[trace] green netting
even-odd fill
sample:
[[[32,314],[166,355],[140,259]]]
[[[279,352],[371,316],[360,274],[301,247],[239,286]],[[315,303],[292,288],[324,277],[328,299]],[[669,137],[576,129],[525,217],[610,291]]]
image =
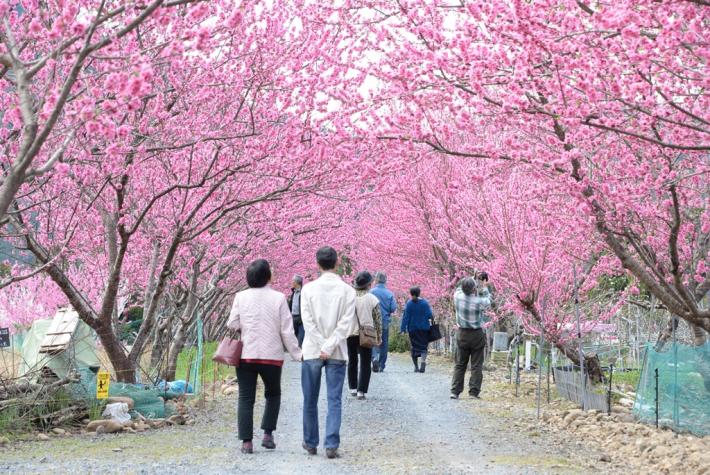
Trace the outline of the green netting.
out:
[[[130,397],[134,402],[134,411],[148,418],[163,418],[173,414],[166,414],[165,400],[174,399],[182,395],[169,391],[163,391],[153,388],[147,388],[146,386],[123,383],[111,381],[109,388],[109,396],[113,397],[117,396]],[[72,384],[70,390],[72,395],[78,399],[82,399],[92,401],[96,401],[96,374],[92,371],[88,369],[78,370],[81,378],[77,384]]]
[[[668,345],[664,352],[656,352],[650,344],[647,346],[644,364],[637,390],[634,413],[639,420],[649,423],[656,423],[656,369],[658,369],[658,414],[659,424],[683,432],[687,431],[701,436],[710,435],[710,342],[698,347],[679,344]]]

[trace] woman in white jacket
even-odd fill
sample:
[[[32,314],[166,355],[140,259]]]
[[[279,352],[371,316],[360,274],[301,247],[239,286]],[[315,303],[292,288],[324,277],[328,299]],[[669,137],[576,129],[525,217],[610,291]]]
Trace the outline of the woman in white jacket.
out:
[[[276,428],[280,408],[281,392],[281,377],[285,347],[295,361],[301,361],[302,355],[293,327],[293,321],[285,295],[272,289],[269,285],[271,278],[270,264],[265,260],[259,259],[252,262],[247,269],[246,277],[249,288],[236,294],[227,325],[231,329],[240,331],[243,344],[242,354],[237,373],[239,387],[238,408],[238,425],[239,439],[243,441],[241,453],[253,453],[253,416],[257,379],[260,375],[265,388],[265,406],[261,426],[264,432],[262,446],[268,449],[276,448],[273,432]]]
[[[372,348],[360,346],[359,327],[368,325],[375,327],[379,342],[382,334],[381,312],[378,298],[369,292],[373,279],[372,275],[366,270],[357,274],[355,279],[356,299],[356,316],[357,324],[355,332],[347,339],[348,355],[348,381],[351,394],[361,400],[366,399],[372,370],[370,364],[372,356]]]

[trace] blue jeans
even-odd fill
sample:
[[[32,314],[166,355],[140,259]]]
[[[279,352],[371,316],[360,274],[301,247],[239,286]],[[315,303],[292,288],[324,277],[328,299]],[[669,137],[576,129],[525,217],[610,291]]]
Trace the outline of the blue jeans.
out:
[[[338,448],[340,444],[340,434],[342,403],[342,393],[346,371],[346,362],[341,360],[331,360],[309,359],[302,362],[302,389],[304,398],[303,415],[303,426],[304,442],[310,447],[316,448],[319,444],[318,405],[322,373],[322,369],[325,368],[328,406],[326,421],[326,427],[325,448]]]
[[[389,319],[383,321],[382,336],[382,344],[373,348],[372,357],[372,361],[378,361],[380,371],[384,370],[386,363],[388,354],[389,332]]]

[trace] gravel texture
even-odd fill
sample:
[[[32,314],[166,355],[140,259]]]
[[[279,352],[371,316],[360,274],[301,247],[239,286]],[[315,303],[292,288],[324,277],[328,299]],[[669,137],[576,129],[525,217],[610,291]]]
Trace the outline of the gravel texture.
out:
[[[393,354],[384,373],[373,375],[367,401],[359,401],[344,393],[341,459],[327,460],[321,447],[317,456],[308,456],[301,448],[302,435],[300,365],[288,362],[284,368],[282,405],[278,430],[275,434],[278,449],[269,452],[255,443],[255,455],[244,455],[239,452],[240,443],[235,435],[236,423],[235,396],[210,401],[199,411],[196,425],[181,426],[136,434],[53,436],[47,441],[17,443],[3,448],[0,458],[0,473],[186,473],[190,474],[227,473],[351,474],[564,473],[599,473],[590,462],[596,455],[560,440],[547,439],[545,434],[519,432],[512,429],[510,419],[483,408],[506,402],[485,394],[485,374],[483,400],[474,400],[464,396],[458,400],[449,400],[450,368],[448,363],[430,364],[426,374],[414,374],[407,356]],[[325,381],[321,393],[321,432],[325,426]],[[259,402],[255,416],[257,429],[261,407]]]

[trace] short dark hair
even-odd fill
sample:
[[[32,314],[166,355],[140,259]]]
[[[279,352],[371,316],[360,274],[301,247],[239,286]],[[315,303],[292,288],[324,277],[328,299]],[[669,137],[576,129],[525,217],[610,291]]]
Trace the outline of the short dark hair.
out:
[[[338,257],[337,253],[335,249],[329,246],[325,246],[318,249],[316,255],[316,259],[319,266],[324,270],[333,270],[336,266]]]
[[[478,279],[482,281],[488,282],[489,278],[487,273],[483,271],[478,273]]]
[[[462,291],[463,291],[465,295],[472,295],[474,292],[476,288],[476,284],[475,280],[471,277],[467,277],[462,280],[461,285]]]
[[[248,267],[246,273],[247,284],[251,288],[261,288],[267,285],[271,278],[271,271],[269,263],[264,259],[258,259],[251,262]]]
[[[421,294],[421,290],[418,286],[414,286],[409,289],[409,290],[411,297],[412,295],[413,300],[418,300]]]

